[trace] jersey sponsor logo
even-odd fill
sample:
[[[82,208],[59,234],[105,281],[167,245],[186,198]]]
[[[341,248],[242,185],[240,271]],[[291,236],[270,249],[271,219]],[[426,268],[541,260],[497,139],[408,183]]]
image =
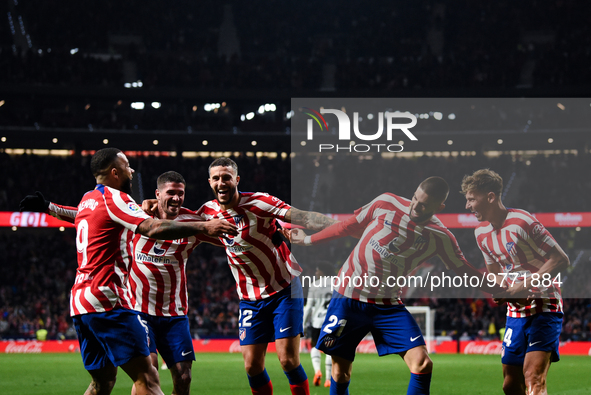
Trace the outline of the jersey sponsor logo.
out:
[[[139,252],[135,254],[135,258],[136,262],[143,262],[161,264],[171,264],[177,261],[169,258],[149,255],[144,253]]]
[[[512,256],[516,255],[517,251],[516,247],[516,243],[514,242],[510,242],[506,243],[506,248],[509,254]]]
[[[155,243],[153,247],[153,251],[156,256],[160,256],[164,255],[167,250],[163,248],[160,248],[158,247],[159,243]],[[162,246],[161,243],[160,246]]]
[[[142,211],[142,209],[136,204],[138,203],[133,202],[129,202],[128,205],[128,209],[133,212],[136,213],[138,213]]]
[[[394,223],[390,222],[392,221],[385,220],[384,222],[386,226],[394,227]]]
[[[80,212],[85,209],[88,208],[92,211],[98,206],[98,202],[96,200],[92,199],[87,199],[89,200],[86,200],[81,203],[80,204],[78,208],[78,212]]]
[[[383,260],[390,263],[402,268],[405,266],[401,263],[399,264],[396,256],[391,250],[391,244],[395,242],[393,241],[387,248],[379,244],[379,242],[372,238],[371,238],[368,244],[380,255]],[[396,247],[398,251],[400,250]]]
[[[400,248],[396,245],[399,241],[399,237],[395,237],[392,242],[390,242],[387,248],[393,253],[397,253],[400,252]]]
[[[242,328],[240,329],[239,330],[239,337],[241,341],[245,341],[244,340],[246,337],[246,329]]]
[[[421,236],[419,236],[415,241],[413,245],[414,248],[418,250],[424,248],[427,243],[427,239],[425,237]]]
[[[234,245],[229,245],[226,247],[227,251],[234,253],[239,253],[247,251],[253,248],[253,246],[244,246],[238,245],[232,246]]]

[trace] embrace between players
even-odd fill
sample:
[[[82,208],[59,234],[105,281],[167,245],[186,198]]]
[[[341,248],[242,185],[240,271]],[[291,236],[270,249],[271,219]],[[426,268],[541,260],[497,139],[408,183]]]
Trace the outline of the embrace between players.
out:
[[[240,179],[236,164],[228,158],[217,158],[209,168],[209,183],[216,198],[195,211],[182,208],[186,183],[179,173],[167,172],[159,176],[155,202],[146,202],[143,207],[157,218],[148,215],[129,197],[133,172],[125,155],[114,147],[97,151],[90,163],[97,185],[94,191],[88,192],[77,207],[60,206],[45,200],[41,194],[26,197],[21,204],[21,211],[43,211],[75,223],[77,231],[78,269],[71,296],[71,313],[78,335],[83,361],[92,378],[86,394],[109,394],[115,382],[118,365],[134,380],[134,394],[161,394],[157,370],[157,349],[171,370],[175,395],[190,393],[191,363],[195,359],[189,329],[185,267],[189,254],[201,241],[225,247],[240,299],[239,338],[252,394],[272,394],[272,384],[264,366],[267,344],[275,341],[279,360],[288,380],[292,394],[309,394],[308,380],[299,360],[300,337],[303,331],[303,295],[298,276],[302,270],[278,233],[276,218],[320,232],[308,237],[299,229],[283,233],[295,243],[309,245],[348,235],[363,235],[341,270],[345,275],[405,275],[432,256],[439,255],[448,268],[458,273],[477,273],[464,258],[454,237],[433,215],[443,209],[449,189],[443,178],[431,177],[421,183],[411,201],[392,194],[382,194],[341,224],[320,214],[298,210],[266,193],[240,193],[237,188]],[[397,289],[385,288],[342,287],[334,291],[317,347],[333,357],[330,394],[347,394],[356,345],[371,330],[380,356],[397,352],[412,371],[407,394],[429,394],[432,365],[419,328],[402,303]],[[464,179],[462,187],[469,208],[483,224],[475,231],[490,273],[524,269],[555,275],[569,260],[543,226],[525,211],[505,208],[500,200],[501,178],[493,172],[483,169]],[[527,299],[529,290],[515,286],[499,295],[498,303],[509,297],[522,299],[509,303],[508,324],[503,346],[504,391],[508,394],[545,393],[545,377],[551,361],[558,359],[558,339],[562,317],[560,290],[551,286],[533,299]],[[372,248],[376,241],[383,246],[397,243],[394,254],[405,262],[403,270]],[[503,248],[508,237],[515,242],[510,252]],[[427,243],[414,243],[420,236]],[[482,291],[500,291],[499,287]]]

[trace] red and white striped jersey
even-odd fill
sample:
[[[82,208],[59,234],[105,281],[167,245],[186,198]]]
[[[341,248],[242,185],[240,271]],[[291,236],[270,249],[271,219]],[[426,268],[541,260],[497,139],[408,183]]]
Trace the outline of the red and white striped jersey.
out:
[[[75,222],[77,234],[76,243],[78,254],[78,267],[75,282],[71,290],[70,307],[71,316],[89,313],[109,311],[117,307],[132,308],[127,286],[128,269],[131,261],[132,243],[133,235],[138,225],[149,217],[129,195],[118,190],[99,184],[93,191],[86,193],[79,204]]]
[[[293,276],[299,276],[302,270],[285,243],[281,243],[277,248],[273,243],[272,238],[277,229],[275,219],[284,220],[286,214],[291,206],[277,198],[266,193],[240,193],[239,203],[231,209],[223,211],[216,199],[205,203],[196,213],[206,220],[214,218],[224,219],[238,226],[238,236],[226,236],[219,239],[224,243],[230,267],[236,282],[237,291],[241,300],[262,300],[288,287]]]
[[[504,273],[514,273],[526,270],[534,274],[546,261],[545,255],[557,244],[546,228],[534,217],[526,211],[518,209],[508,209],[508,215],[501,229],[496,229],[488,222],[481,223],[475,230],[476,241],[485,259],[489,271],[493,270],[490,265],[498,263]],[[553,285],[542,294],[543,298],[533,300],[529,305],[522,305],[515,303],[508,303],[507,315],[516,318],[525,317],[542,312],[562,312],[562,297],[558,286]]]
[[[453,234],[435,217],[424,223],[418,224],[412,221],[409,215],[410,200],[385,192],[363,207],[355,211],[354,215],[344,222],[336,223],[310,237],[313,244],[349,235],[364,233],[339,272],[340,286],[336,289],[338,293],[355,300],[383,305],[402,304],[400,297],[400,289],[396,284],[396,279],[401,276],[407,276],[418,266],[432,257],[439,256],[446,266],[457,273],[470,269],[477,273],[466,261]]]
[[[188,311],[186,269],[186,264],[189,256],[196,246],[203,242],[207,242],[220,246],[224,246],[218,239],[202,235],[173,240],[157,240],[149,238],[140,234],[136,234],[133,240],[133,264],[130,269],[129,286],[131,294],[132,305],[134,309],[154,316],[177,316],[186,315]],[[181,207],[180,214],[173,220],[183,222],[200,220],[199,216],[187,209]]]

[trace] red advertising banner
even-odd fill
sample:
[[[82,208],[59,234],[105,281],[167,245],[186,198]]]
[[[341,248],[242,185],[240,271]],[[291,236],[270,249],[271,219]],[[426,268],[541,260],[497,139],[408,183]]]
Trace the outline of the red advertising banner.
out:
[[[74,225],[68,222],[59,220],[45,213],[23,212],[0,212],[0,227],[34,227],[45,228],[74,227]]]
[[[0,227],[38,227],[47,228],[64,227],[69,228],[74,226],[73,224],[59,220],[45,213],[19,212],[0,212]],[[544,226],[549,228],[564,227],[591,227],[591,212],[577,212],[573,213],[541,213],[533,214]],[[447,228],[473,228],[477,226],[478,222],[473,214],[467,213],[462,214],[438,214],[437,216],[444,224]],[[329,217],[342,221],[350,217],[352,214],[328,214]],[[288,223],[285,227],[289,227]]]
[[[52,341],[38,341],[34,340],[24,341],[14,341],[0,341],[0,353],[58,353],[79,352],[78,340]],[[194,349],[196,353],[216,352],[225,353],[241,353],[239,339],[218,339],[212,340],[193,340]],[[500,355],[502,350],[502,341],[460,341],[460,354],[485,354]],[[591,342],[566,342],[560,344],[559,351],[561,355],[584,355],[591,356]],[[457,341],[446,341],[438,342],[432,341],[431,353],[452,354],[457,352]],[[357,346],[357,353],[377,353],[373,340],[364,340]],[[310,352],[309,339],[302,339],[302,352]],[[276,352],[275,343],[269,343],[268,352]]]

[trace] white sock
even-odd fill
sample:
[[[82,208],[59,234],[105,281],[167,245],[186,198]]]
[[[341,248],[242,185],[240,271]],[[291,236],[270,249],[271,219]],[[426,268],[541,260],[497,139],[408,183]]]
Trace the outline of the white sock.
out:
[[[313,347],[310,353],[313,366],[315,372],[316,372],[320,371],[321,367],[321,353],[317,348]]]
[[[331,375],[332,365],[332,359],[330,355],[326,355],[325,364],[326,379],[330,379]]]

